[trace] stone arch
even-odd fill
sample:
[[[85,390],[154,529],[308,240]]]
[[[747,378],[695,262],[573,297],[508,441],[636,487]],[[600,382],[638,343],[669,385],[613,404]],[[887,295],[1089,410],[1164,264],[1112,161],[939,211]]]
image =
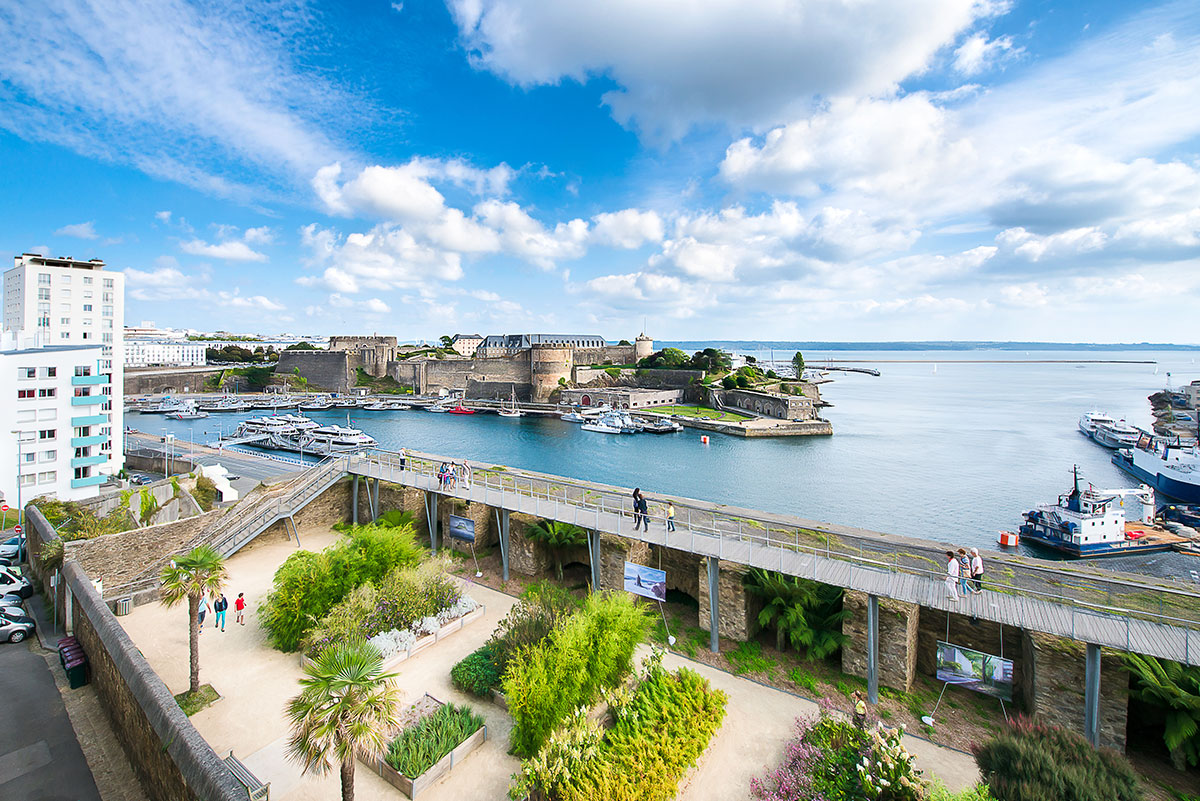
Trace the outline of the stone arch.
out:
[[[583,394],[581,398],[581,406],[591,406],[591,398],[589,394]]]

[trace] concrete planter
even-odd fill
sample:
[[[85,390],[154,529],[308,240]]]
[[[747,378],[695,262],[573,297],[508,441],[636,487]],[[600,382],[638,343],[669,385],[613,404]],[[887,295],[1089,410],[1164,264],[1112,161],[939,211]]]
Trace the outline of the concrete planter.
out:
[[[489,699],[495,704],[506,711],[508,711],[508,706],[506,697],[500,690],[493,688],[489,691]]]
[[[380,754],[365,758],[360,755],[360,761],[364,762],[382,778],[410,798],[415,799],[423,792],[436,783],[472,752],[483,744],[487,738],[487,728],[485,724],[418,777],[408,777],[392,768]]]
[[[471,612],[459,618],[452,620],[436,632],[425,636],[417,640],[412,648],[406,651],[401,651],[384,661],[383,670],[388,671],[437,642],[460,630],[465,626],[483,617],[486,612],[485,605],[479,605]],[[306,666],[312,661],[302,652],[300,656],[300,662],[302,667]]]

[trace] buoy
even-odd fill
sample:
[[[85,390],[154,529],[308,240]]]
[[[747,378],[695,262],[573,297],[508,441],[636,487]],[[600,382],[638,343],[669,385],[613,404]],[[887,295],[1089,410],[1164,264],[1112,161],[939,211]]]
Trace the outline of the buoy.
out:
[[[1000,531],[998,541],[1001,546],[1016,547],[1019,545],[1019,536],[1016,532],[1008,531]]]
[[[701,440],[702,444],[709,444],[709,436],[707,435],[702,435]]]

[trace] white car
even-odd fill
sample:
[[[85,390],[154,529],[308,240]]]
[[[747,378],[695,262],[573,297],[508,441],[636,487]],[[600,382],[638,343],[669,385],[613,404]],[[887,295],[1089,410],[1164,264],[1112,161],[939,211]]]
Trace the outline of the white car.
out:
[[[21,614],[14,614],[9,609],[0,610],[0,642],[20,643],[35,631],[35,623],[32,618]]]
[[[14,572],[11,568],[5,567],[0,567],[0,594],[16,593],[21,598],[29,598],[33,593],[33,588],[31,582],[26,578]]]

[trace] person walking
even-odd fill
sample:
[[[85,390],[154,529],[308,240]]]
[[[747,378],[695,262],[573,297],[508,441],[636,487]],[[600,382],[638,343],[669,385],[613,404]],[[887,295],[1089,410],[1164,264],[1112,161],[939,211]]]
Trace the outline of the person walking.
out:
[[[853,692],[854,708],[853,716],[854,724],[859,730],[866,730],[867,705],[864,697],[862,691],[857,690]]]
[[[667,530],[671,532],[675,531],[675,525],[674,520],[676,512],[672,501],[668,501],[666,513],[666,518]]]
[[[641,502],[642,496],[640,488],[635,488],[632,493],[633,503],[633,513],[635,526],[635,530],[639,530],[641,523]]]
[[[947,599],[954,601],[959,601],[957,588],[960,572],[960,566],[955,554],[951,551],[945,552],[947,560],[947,572],[946,577]]]
[[[641,521],[643,526],[644,531],[648,532],[649,526],[648,501],[644,496],[639,500]]]
[[[398,456],[399,466],[402,471],[406,469],[407,457],[406,448],[400,448],[398,452]]]
[[[209,601],[207,597],[202,597],[200,606],[199,606],[197,615],[198,619],[198,631],[203,632],[204,621],[207,613],[211,609]]]
[[[245,626],[244,615],[246,604],[243,593],[239,593],[234,603],[236,618],[236,622],[241,625]]]
[[[959,548],[956,555],[959,568],[959,588],[964,597],[974,593],[970,587],[971,565],[970,560],[965,549]]]
[[[226,612],[229,604],[226,596],[222,593],[218,599],[214,602],[213,606],[215,613],[214,627],[218,627],[223,633],[225,629]]]
[[[984,567],[982,559],[977,548],[972,548],[970,552],[971,556],[970,562],[971,570],[971,575],[974,586],[974,590],[975,594],[982,594],[982,584],[984,573]]]

